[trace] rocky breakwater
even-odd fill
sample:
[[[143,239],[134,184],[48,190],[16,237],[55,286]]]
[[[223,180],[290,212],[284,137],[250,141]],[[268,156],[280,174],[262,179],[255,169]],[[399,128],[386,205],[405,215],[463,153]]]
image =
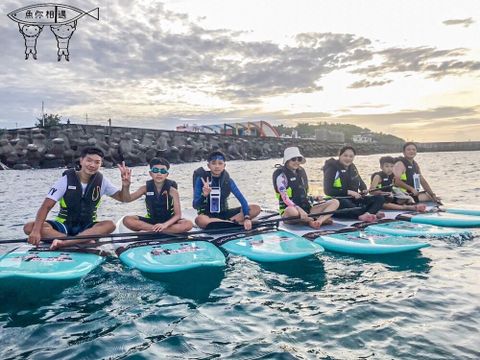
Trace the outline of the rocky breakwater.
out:
[[[342,144],[323,142],[312,140],[284,138],[244,137],[214,134],[180,132],[172,131],[136,128],[91,126],[74,124],[43,129],[37,128],[29,128],[5,131],[0,138],[0,168],[7,167],[14,169],[73,167],[84,147],[95,146],[101,148],[105,154],[104,164],[107,168],[123,161],[129,166],[146,165],[151,158],[158,156],[164,157],[172,163],[192,162],[205,160],[208,153],[214,150],[220,150],[226,153],[229,160],[255,160],[282,157],[284,148],[290,146],[299,146],[305,156],[310,157],[331,156],[336,155]],[[363,144],[355,146],[359,154],[390,152],[400,152],[400,145]]]

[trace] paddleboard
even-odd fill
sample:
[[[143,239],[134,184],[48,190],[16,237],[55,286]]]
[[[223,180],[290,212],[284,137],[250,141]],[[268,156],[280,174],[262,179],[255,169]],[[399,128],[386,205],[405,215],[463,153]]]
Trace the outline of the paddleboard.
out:
[[[400,220],[409,220],[413,223],[419,223],[439,226],[454,227],[480,227],[480,216],[477,216],[458,214],[443,212],[435,212],[437,213],[413,214],[407,214],[401,215]]]
[[[464,230],[455,229],[453,228],[441,227],[419,223],[415,223],[404,221],[392,221],[383,223],[368,225],[364,230],[370,233],[379,233],[397,236],[416,237],[445,237],[462,235],[460,236],[472,236],[471,232]]]
[[[203,267],[225,266],[226,260],[224,254],[214,245],[210,242],[182,237],[178,239],[172,240],[170,235],[159,233],[158,238],[153,240],[132,242],[125,245],[115,246],[115,251],[121,262],[131,268],[137,269],[145,273],[168,273],[175,272]],[[122,217],[117,223],[116,233],[134,233],[124,226]],[[162,242],[162,238],[170,238]]]
[[[121,262],[131,268],[137,269],[146,273],[168,273],[194,269],[201,267],[206,267],[225,266],[225,257],[221,251],[214,245],[206,241],[192,241],[185,238],[174,242],[162,243],[161,240],[155,243],[151,241],[133,243],[115,250]]]
[[[458,214],[474,216],[480,216],[480,209],[471,209],[453,208],[447,208],[444,210],[448,213]]]
[[[313,241],[328,250],[341,253],[373,255],[376,254],[390,254],[416,250],[430,246],[428,243],[422,242],[409,238],[384,234],[377,234],[358,231],[349,231],[347,232],[326,234],[315,237]],[[305,236],[309,236],[307,233]]]
[[[220,246],[231,254],[244,256],[252,260],[259,262],[273,262],[288,261],[302,258],[321,253],[325,250],[320,245],[313,243],[302,237],[286,231],[273,229],[273,230],[258,231],[250,234],[245,232],[218,237],[214,242]]]
[[[94,253],[75,252],[67,251],[40,251],[36,250],[30,246],[22,246],[0,256],[0,279],[15,278],[39,279],[56,281],[57,280],[76,280],[86,275],[104,261],[104,257]]]

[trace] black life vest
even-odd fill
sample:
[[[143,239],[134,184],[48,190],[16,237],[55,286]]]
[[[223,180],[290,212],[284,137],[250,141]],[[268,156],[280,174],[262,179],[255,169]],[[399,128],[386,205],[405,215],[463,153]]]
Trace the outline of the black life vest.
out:
[[[415,188],[414,179],[414,175],[419,174],[420,172],[418,164],[414,159],[412,163],[404,157],[402,156],[397,159],[397,161],[401,161],[404,165],[406,170],[405,171],[401,176],[400,179],[408,185]]]
[[[211,187],[220,187],[220,212],[228,211],[228,203],[227,199],[231,193],[230,180],[230,176],[226,170],[223,171],[220,177],[213,177],[211,171],[206,171],[203,167],[199,167],[194,171],[193,176],[193,186],[195,189],[195,185],[198,178],[201,178],[206,181],[209,180]],[[210,215],[210,197],[206,197],[201,207],[197,210],[198,214]]]
[[[328,166],[333,166],[337,169],[335,177],[332,186],[340,190],[351,190],[357,192],[360,190],[363,181],[362,180],[355,165],[353,163],[346,168],[340,164],[339,160],[335,160],[331,159],[334,161],[328,161]],[[325,195],[330,195],[329,193]]]
[[[64,171],[63,176],[67,176],[67,188],[65,194],[59,202],[60,210],[55,220],[60,222],[68,227],[77,226],[86,226],[96,221],[97,215],[97,209],[101,200],[100,194],[103,176],[99,171],[90,178],[84,193],[82,195],[82,186],[79,178],[74,168]]]
[[[377,175],[381,178],[381,182],[377,185],[377,188],[382,188],[382,191],[389,192],[391,192],[393,188],[394,182],[394,175],[392,174],[388,175],[384,172],[382,171],[378,171],[380,172],[373,173],[371,177],[371,181],[373,181],[373,178]]]
[[[158,192],[153,180],[148,180],[146,183],[146,188],[145,201],[147,212],[146,217],[151,219],[158,223],[161,223],[169,220],[174,214],[174,200],[170,193],[170,188],[173,187],[176,189],[178,187],[176,182],[168,179],[166,179],[160,191]]]
[[[275,180],[283,173],[287,177],[288,183],[286,190],[288,197],[298,206],[308,213],[309,213],[312,207],[308,198],[308,179],[305,171],[301,166],[296,170],[296,174],[285,166],[279,166],[272,175],[273,185],[279,204],[280,213],[283,213],[287,206],[282,199]]]

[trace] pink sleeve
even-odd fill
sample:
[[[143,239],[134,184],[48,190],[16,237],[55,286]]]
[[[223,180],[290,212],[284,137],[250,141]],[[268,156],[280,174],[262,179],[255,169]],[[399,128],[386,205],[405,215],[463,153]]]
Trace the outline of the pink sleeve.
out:
[[[276,185],[281,197],[281,198],[286,205],[288,207],[295,206],[295,203],[289,198],[287,194],[288,180],[285,174],[281,173],[276,179]]]

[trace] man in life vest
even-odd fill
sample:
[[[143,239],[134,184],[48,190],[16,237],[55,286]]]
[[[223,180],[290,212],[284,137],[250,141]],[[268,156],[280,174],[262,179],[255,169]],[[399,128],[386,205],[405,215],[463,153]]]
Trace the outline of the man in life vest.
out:
[[[279,214],[283,217],[299,217],[299,220],[289,221],[291,223],[303,223],[315,229],[320,228],[322,224],[326,224],[331,223],[330,217],[333,215],[327,215],[321,216],[316,219],[308,215],[324,212],[335,211],[339,206],[339,200],[333,200],[323,201],[322,197],[318,196],[314,199],[309,198],[308,194],[309,190],[308,179],[305,171],[301,164],[305,164],[306,160],[300,152],[298,147],[289,147],[284,150],[283,166],[278,166],[272,175],[273,185],[279,204]],[[311,200],[322,201],[320,204],[313,205]]]
[[[416,202],[433,201],[438,204],[440,200],[432,190],[429,184],[422,174],[419,165],[414,159],[417,153],[417,147],[415,143],[411,142],[408,142],[403,145],[403,156],[399,157],[395,163],[393,171],[395,178],[395,185],[399,188],[413,197]],[[421,191],[422,187],[424,191]]]
[[[170,164],[166,159],[160,158],[153,158],[149,164],[149,174],[151,179],[130,195],[128,202],[136,200],[145,194],[145,204],[147,212],[146,216],[125,216],[123,220],[124,225],[128,228],[135,231],[144,231],[174,233],[180,233],[189,231],[193,226],[192,222],[182,218],[180,198],[176,182],[167,178],[169,175]]]
[[[379,159],[381,171],[373,173],[371,177],[370,193],[376,195],[383,195],[385,199],[383,209],[390,210],[403,210],[424,212],[427,207],[423,204],[415,204],[414,199],[410,196],[394,187],[394,177],[393,170],[395,162],[394,158],[390,156],[384,156]]]
[[[254,204],[250,205],[238,188],[236,184],[225,169],[226,165],[226,156],[220,151],[213,151],[207,158],[208,172],[202,168],[195,170],[193,177],[194,193],[193,206],[197,211],[198,215],[195,220],[196,224],[202,228],[206,228],[209,223],[213,222],[230,221],[242,224],[246,230],[250,230],[252,226],[251,219],[255,218],[261,211],[260,206]],[[240,207],[228,208],[228,198],[230,194],[234,195],[240,203]]]
[[[115,229],[115,225],[111,220],[97,221],[97,210],[103,195],[107,195],[119,201],[124,202],[129,198],[129,188],[131,181],[131,170],[126,167],[124,163],[118,166],[120,170],[122,181],[122,189],[120,190],[115,186],[99,172],[104,155],[102,150],[93,147],[89,147],[82,150],[80,160],[81,170],[71,169],[64,171],[63,176],[51,187],[36,216],[35,221],[24,224],[24,232],[29,236],[27,241],[33,245],[38,245],[41,239],[45,237],[50,238],[81,235],[108,235]],[[61,240],[55,239],[50,246],[52,250],[92,241],[87,239]],[[55,220],[46,220],[48,214],[57,202],[59,202],[60,210]]]

